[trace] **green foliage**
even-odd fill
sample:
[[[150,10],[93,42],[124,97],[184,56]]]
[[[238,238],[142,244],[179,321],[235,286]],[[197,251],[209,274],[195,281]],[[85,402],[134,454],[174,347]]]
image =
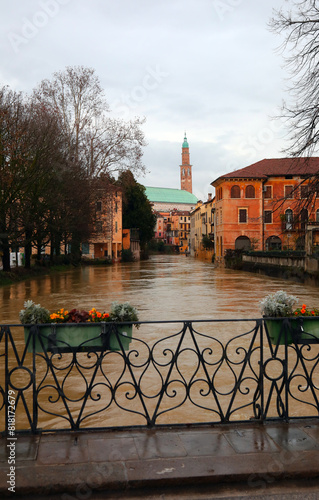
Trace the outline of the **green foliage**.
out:
[[[24,302],[25,309],[21,310],[19,314],[19,317],[22,324],[41,324],[50,322],[50,312],[39,304],[35,304],[32,300],[29,300]]]
[[[132,249],[123,249],[121,253],[121,261],[124,262],[133,262],[134,260],[134,256],[132,251],[130,250]]]
[[[295,250],[272,250],[268,251],[249,251],[245,252],[245,254],[251,256],[272,257],[286,257],[299,258],[303,258],[305,255],[305,251]]]
[[[111,309],[110,318],[112,321],[121,322],[134,322],[139,320],[138,316],[138,312],[136,308],[131,305],[127,302],[123,303],[113,302],[111,305]],[[140,325],[136,325],[137,329]]]
[[[236,250],[230,249],[226,249],[225,254],[224,261],[225,259],[225,264],[226,268],[235,269],[242,269],[242,260],[243,250],[239,249],[234,249]]]
[[[145,187],[135,181],[133,174],[128,170],[120,174],[118,181],[123,191],[123,203],[122,207],[123,227],[129,229],[138,228],[139,232],[141,247],[145,247],[147,243],[153,238],[156,221],[156,216],[153,214],[152,207],[145,193]]]
[[[202,243],[203,247],[205,250],[209,250],[213,248],[214,247],[214,243],[211,240],[208,235],[203,235],[202,239]]]
[[[293,308],[298,299],[295,296],[289,295],[283,290],[279,290],[276,293],[267,295],[260,303],[261,308],[261,312],[264,316],[269,317],[291,317],[293,314]]]

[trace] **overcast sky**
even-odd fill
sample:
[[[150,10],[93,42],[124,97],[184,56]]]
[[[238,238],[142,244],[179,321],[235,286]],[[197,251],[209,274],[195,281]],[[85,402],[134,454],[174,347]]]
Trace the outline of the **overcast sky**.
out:
[[[285,128],[281,120],[273,120],[286,94],[287,76],[282,56],[276,49],[282,41],[268,30],[267,25],[273,10],[290,4],[285,0],[24,0],[0,0],[1,15],[0,64],[0,85],[9,84],[13,89],[29,92],[43,79],[52,77],[53,72],[63,70],[68,66],[84,65],[95,69],[103,87],[114,116],[128,119],[138,116],[147,118],[143,128],[148,145],[145,149],[144,160],[148,173],[138,179],[142,184],[150,186],[180,188],[179,167],[181,160],[181,148],[185,130],[189,142],[191,163],[193,167],[193,193],[205,202],[208,192],[215,192],[209,184],[222,174],[244,167],[262,159],[282,156],[282,148],[287,146]]]

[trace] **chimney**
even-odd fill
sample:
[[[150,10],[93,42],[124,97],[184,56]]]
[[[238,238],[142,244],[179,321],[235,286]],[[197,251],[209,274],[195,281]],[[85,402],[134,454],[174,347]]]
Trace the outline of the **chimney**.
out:
[[[208,201],[211,201],[212,199],[212,193],[208,193]]]

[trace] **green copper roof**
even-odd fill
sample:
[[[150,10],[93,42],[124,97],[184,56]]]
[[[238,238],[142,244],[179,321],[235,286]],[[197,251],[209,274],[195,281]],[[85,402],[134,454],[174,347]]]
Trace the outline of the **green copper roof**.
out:
[[[198,201],[196,196],[189,192],[184,190],[169,188],[145,187],[146,191],[146,196],[150,202],[163,202],[181,204],[187,204],[196,205],[197,201]]]
[[[186,133],[185,132],[184,141],[182,145],[182,148],[188,148],[189,146],[188,142],[187,141]]]

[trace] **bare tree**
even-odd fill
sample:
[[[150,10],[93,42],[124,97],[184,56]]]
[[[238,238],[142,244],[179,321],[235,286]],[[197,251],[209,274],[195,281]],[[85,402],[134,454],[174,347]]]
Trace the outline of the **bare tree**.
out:
[[[81,66],[76,67],[67,67],[65,71],[53,73],[53,80],[44,80],[34,92],[35,97],[54,113],[66,138],[71,161],[86,169],[87,174],[91,177],[97,177],[103,173],[110,174],[130,168],[135,172],[144,172],[145,168],[141,161],[142,155],[142,148],[145,144],[144,135],[140,128],[145,120],[137,119],[127,122],[113,119],[108,116],[109,108],[98,78],[93,69]]]
[[[81,144],[84,140],[87,128],[93,126],[94,121],[98,119],[108,109],[99,80],[93,69],[80,66],[78,67],[67,67],[64,71],[54,72],[52,80],[45,79],[41,82],[38,88],[34,90],[34,96],[56,116],[56,119],[66,139],[70,156],[77,162],[80,154]]]
[[[2,256],[3,270],[6,271],[10,270],[10,246],[12,232],[17,237],[18,218],[23,208],[21,201],[21,194],[28,181],[27,169],[29,160],[27,152],[28,148],[27,134],[28,130],[28,118],[25,112],[24,98],[22,94],[11,91],[8,87],[5,86],[0,89],[0,249]]]
[[[316,0],[294,0],[291,9],[285,12],[281,10],[274,12],[274,16],[269,23],[270,28],[275,34],[284,35],[285,39],[281,47],[283,52],[285,63],[290,75],[289,86],[288,90],[292,98],[292,103],[283,102],[281,116],[287,120],[290,133],[291,145],[284,151],[294,157],[310,156],[316,151],[319,139],[319,74],[318,70],[319,62],[319,9]]]
[[[107,117],[102,120],[101,124],[93,129],[88,130],[84,149],[85,163],[90,177],[98,177],[103,174],[112,175],[125,171],[128,169],[135,173],[145,173],[145,166],[142,164],[143,148],[146,144],[143,133],[139,127],[144,123],[144,119],[137,118],[128,122]]]

